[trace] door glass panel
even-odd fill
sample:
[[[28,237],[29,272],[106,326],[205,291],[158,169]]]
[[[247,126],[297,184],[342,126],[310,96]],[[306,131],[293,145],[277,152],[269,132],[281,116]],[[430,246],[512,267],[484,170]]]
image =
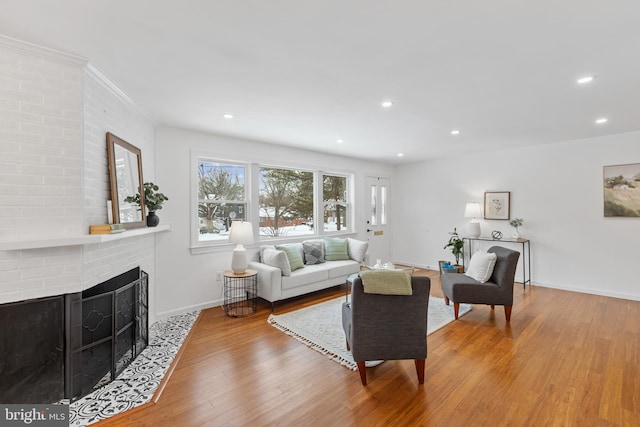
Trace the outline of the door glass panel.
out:
[[[377,186],[372,184],[371,188],[370,197],[371,197],[370,204],[371,208],[370,217],[371,225],[377,225],[377,217],[376,213],[377,205]]]
[[[386,211],[387,197],[386,186],[381,186],[380,189],[380,224],[382,225],[386,225],[387,223]]]

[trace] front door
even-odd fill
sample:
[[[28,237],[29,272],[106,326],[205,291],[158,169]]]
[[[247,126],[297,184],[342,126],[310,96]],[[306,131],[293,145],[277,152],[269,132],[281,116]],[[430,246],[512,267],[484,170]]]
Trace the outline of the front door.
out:
[[[367,236],[369,243],[368,251],[369,257],[368,263],[372,267],[379,258],[383,264],[387,262],[394,262],[390,259],[391,253],[390,249],[389,216],[389,202],[390,198],[389,189],[390,187],[388,178],[372,177],[366,177],[366,195],[365,193],[366,206],[365,216]]]

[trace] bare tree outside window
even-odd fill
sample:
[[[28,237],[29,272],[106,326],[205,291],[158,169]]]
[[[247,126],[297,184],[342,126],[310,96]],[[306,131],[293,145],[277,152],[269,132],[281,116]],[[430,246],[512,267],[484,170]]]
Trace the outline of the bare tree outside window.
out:
[[[198,165],[198,211],[200,240],[215,240],[227,238],[230,224],[233,219],[240,220],[246,219],[246,194],[245,183],[246,169],[243,165],[222,164],[204,161],[200,161]]]
[[[323,189],[324,231],[341,231],[348,230],[349,207],[347,189],[347,177],[343,176],[327,175],[323,175]]]
[[[313,173],[305,171],[274,168],[260,168],[260,175],[259,205],[260,213],[260,232],[262,236],[278,237],[313,234]]]

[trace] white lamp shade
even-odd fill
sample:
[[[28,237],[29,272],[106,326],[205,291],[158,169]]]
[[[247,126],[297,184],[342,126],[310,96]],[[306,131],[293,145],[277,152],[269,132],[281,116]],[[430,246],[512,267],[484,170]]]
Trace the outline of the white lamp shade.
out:
[[[252,244],[254,243],[253,228],[251,222],[233,221],[230,229],[229,242],[242,245]]]
[[[464,217],[467,218],[478,218],[482,217],[482,209],[480,204],[478,203],[467,203],[465,209]]]
[[[233,221],[231,227],[229,237],[229,242],[238,244],[233,251],[231,269],[236,274],[242,274],[248,269],[248,259],[244,245],[254,243],[253,228],[251,222]]]

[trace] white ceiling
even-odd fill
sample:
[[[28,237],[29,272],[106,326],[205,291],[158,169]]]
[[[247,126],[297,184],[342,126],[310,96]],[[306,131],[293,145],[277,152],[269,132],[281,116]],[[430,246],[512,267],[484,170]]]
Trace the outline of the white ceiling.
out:
[[[640,130],[640,2],[636,0],[422,0],[316,0],[0,0],[0,34],[85,57],[128,95],[157,123],[393,163],[421,160],[467,151],[550,143]],[[591,85],[576,85],[576,78],[590,74],[598,75]],[[381,108],[380,102],[389,98],[395,105],[389,109]],[[593,123],[601,115],[610,118],[604,126]],[[225,112],[235,116],[231,121],[222,117]],[[451,136],[452,129],[461,129],[461,135]]]

